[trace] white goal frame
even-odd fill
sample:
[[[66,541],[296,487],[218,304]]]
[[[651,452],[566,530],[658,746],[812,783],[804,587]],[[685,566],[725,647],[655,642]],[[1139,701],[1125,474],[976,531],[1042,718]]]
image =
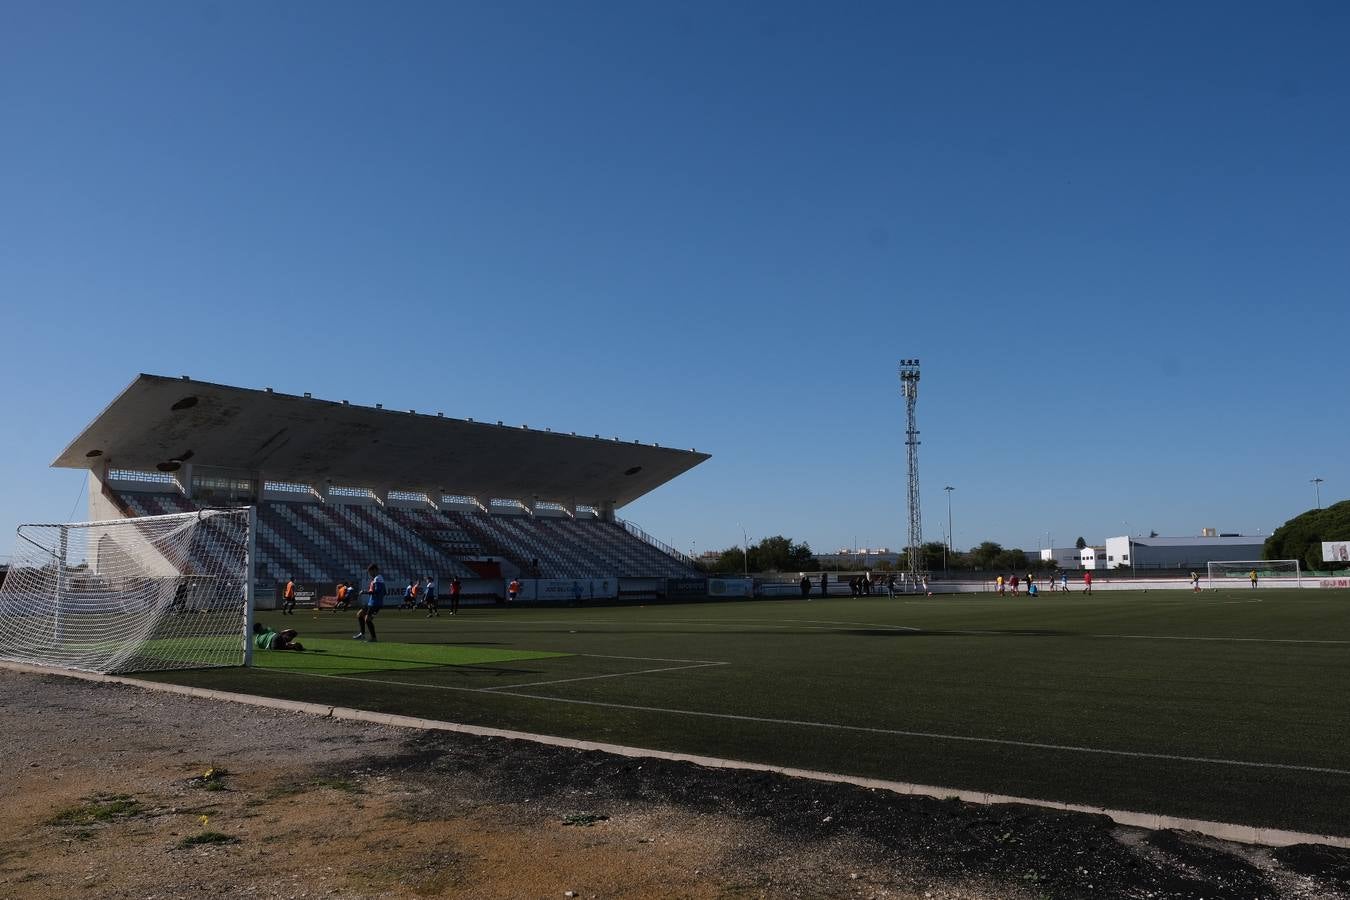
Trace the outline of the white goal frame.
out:
[[[1207,564],[1207,587],[1214,588],[1225,586],[1250,586],[1250,571],[1256,571],[1258,575],[1258,585],[1268,579],[1274,581],[1287,582],[1292,578],[1295,587],[1302,587],[1301,565],[1297,559],[1285,559],[1281,560],[1233,560],[1211,561]],[[1291,586],[1283,582],[1280,586]],[[1283,575],[1279,567],[1283,567]]]
[[[0,590],[0,660],[106,674],[125,672],[252,665],[256,546],[256,507],[240,507],[89,522],[27,524],[19,526],[11,565]]]

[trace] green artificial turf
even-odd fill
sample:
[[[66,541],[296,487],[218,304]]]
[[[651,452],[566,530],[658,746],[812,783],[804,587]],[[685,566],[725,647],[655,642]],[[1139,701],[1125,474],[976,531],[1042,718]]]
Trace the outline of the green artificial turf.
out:
[[[351,642],[351,616],[289,616],[302,641],[334,654],[292,654],[279,670],[261,651],[257,668],[160,673],[152,677],[182,683],[439,719],[957,788],[1350,836],[1350,707],[1350,591],[1247,590],[1110,592],[999,599],[987,594],[946,597],[752,601],[569,609],[470,609],[437,619],[390,610],[378,619],[382,644]],[[451,647],[525,653],[508,659],[444,662]]]
[[[517,661],[554,658],[567,655],[562,653],[418,643],[370,643],[365,641],[307,638],[301,641],[305,651],[278,651],[254,650],[254,665],[259,668],[294,673],[341,675],[420,669],[448,666],[467,666]]]

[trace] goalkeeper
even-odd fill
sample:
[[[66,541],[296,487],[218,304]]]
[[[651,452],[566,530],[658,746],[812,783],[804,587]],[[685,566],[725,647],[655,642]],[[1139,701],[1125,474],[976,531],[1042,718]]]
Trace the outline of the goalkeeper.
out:
[[[294,640],[299,634],[294,628],[278,632],[257,621],[253,626],[255,647],[264,650],[287,650],[304,651],[303,645]]]

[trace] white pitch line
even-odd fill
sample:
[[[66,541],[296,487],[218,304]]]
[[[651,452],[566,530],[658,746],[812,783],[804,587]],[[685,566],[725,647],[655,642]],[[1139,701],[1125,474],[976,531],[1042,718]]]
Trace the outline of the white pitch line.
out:
[[[622,677],[727,665],[721,662],[705,662],[694,664],[605,674],[599,675],[585,676],[484,688],[479,689],[484,692],[499,692],[508,689],[526,688],[591,680]]]
[[[274,671],[292,675],[386,684],[393,686],[453,691],[467,693],[490,693],[495,696],[510,696],[559,703],[727,720],[825,729],[943,741],[974,743],[1121,757],[1173,761],[1246,768],[1310,772],[1350,777],[1350,769],[1274,763],[1111,749],[916,731],[803,720],[782,719],[735,714],[637,705],[530,694],[511,690],[512,685],[501,688],[474,688],[414,683],[391,680],[290,671],[279,669]]]
[[[714,621],[679,620],[627,620],[623,621],[609,620],[535,620],[479,619],[475,624],[509,624],[524,626],[538,624],[569,625],[579,632],[583,632],[587,626],[606,625],[630,628],[647,625],[716,628],[741,628],[751,623],[757,627],[787,630],[825,630],[832,625],[777,624],[754,619],[722,619]],[[868,627],[901,628],[920,631],[907,626],[883,625],[868,625],[864,623],[841,623],[832,624]],[[805,622],[810,620],[780,620],[780,622]]]
[[[1142,635],[1116,634],[1088,634],[1084,637],[1153,640],[1217,642],[1241,642],[1309,644],[1344,645],[1350,644],[1350,640],[1292,639],[1192,636]]]
[[[721,661],[716,661],[693,659],[669,658],[661,658],[591,653],[573,653],[568,655],[576,656],[613,659],[644,661],[671,662],[686,663],[698,663],[708,665],[723,665],[728,663]]]
[[[1147,640],[1274,643],[1287,644],[1303,644],[1350,645],[1350,640],[1280,639],[1197,636],[1181,636],[1086,633],[1054,634],[1029,630],[1014,632],[991,630],[955,629],[936,626],[929,628],[890,624],[820,620],[779,620],[790,624],[761,623],[752,619],[726,619],[715,622],[671,621],[647,621],[635,624],[652,625],[693,625],[710,628],[738,628],[752,622],[760,627],[787,630],[819,631],[837,627],[880,628],[922,634],[930,632],[944,636],[1052,637],[1105,638]],[[574,621],[546,621],[536,620],[535,624],[571,624],[633,626],[635,622],[607,620],[581,623]],[[612,657],[619,658],[646,659],[642,657]],[[1028,624],[1025,628],[1034,629],[1034,624]],[[1245,603],[1258,601],[1225,601]],[[518,621],[514,624],[529,624]]]

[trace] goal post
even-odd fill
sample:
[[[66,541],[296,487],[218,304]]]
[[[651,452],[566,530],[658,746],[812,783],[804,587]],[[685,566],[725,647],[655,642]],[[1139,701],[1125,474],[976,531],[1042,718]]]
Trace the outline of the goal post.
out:
[[[251,662],[253,538],[254,509],[205,509],[187,513],[92,522],[20,525],[8,575],[0,587],[0,659],[100,673],[107,673],[247,665]]]
[[[1212,588],[1224,587],[1253,586],[1253,572],[1256,585],[1288,587],[1301,587],[1301,566],[1298,560],[1239,560],[1208,562],[1208,586]]]

